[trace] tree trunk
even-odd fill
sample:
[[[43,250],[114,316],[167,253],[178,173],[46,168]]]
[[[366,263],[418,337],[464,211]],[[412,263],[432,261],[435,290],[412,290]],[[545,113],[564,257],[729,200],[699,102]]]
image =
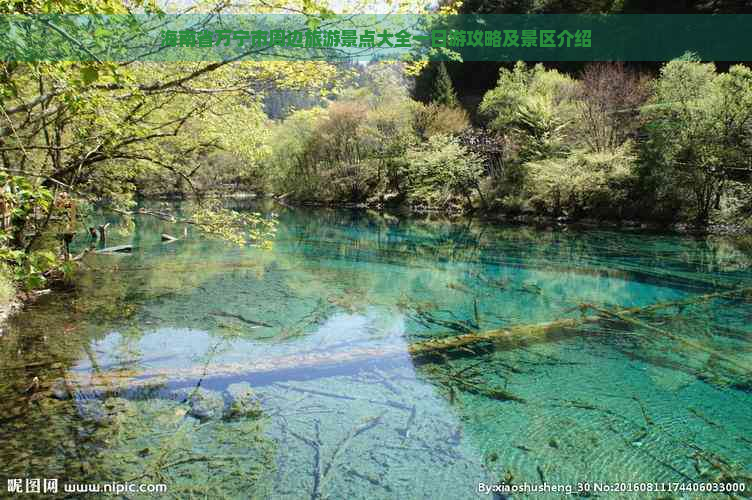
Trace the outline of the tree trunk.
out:
[[[263,381],[286,380],[302,376],[309,378],[320,374],[337,373],[348,367],[359,368],[375,362],[412,361],[434,356],[442,356],[450,352],[477,354],[472,348],[477,346],[493,344],[497,350],[510,350],[533,343],[551,342],[582,333],[575,330],[579,326],[615,319],[629,322],[629,317],[672,307],[679,307],[706,302],[718,298],[727,298],[741,295],[752,294],[752,287],[703,295],[681,301],[655,304],[649,306],[629,308],[618,311],[529,325],[522,325],[423,341],[404,346],[363,347],[331,352],[312,352],[268,359],[250,364],[223,364],[176,369],[156,369],[140,371],[131,370],[103,372],[87,375],[76,375],[66,379],[66,384],[94,392],[117,393],[123,390],[159,388],[168,382],[172,384],[200,379],[205,383],[224,380],[254,378],[254,382]],[[734,366],[744,366],[739,360],[712,349],[711,355]],[[585,304],[583,310],[592,306]]]

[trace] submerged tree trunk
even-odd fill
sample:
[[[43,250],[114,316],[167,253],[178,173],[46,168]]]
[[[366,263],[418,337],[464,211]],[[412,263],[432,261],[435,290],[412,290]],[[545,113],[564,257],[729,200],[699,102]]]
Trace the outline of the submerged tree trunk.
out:
[[[493,344],[497,350],[511,350],[530,343],[551,342],[582,333],[574,329],[584,325],[614,319],[628,323],[633,322],[632,318],[636,315],[673,307],[682,307],[706,302],[718,298],[729,298],[743,295],[752,294],[752,287],[703,295],[681,301],[655,304],[643,307],[636,307],[610,312],[584,303],[581,310],[593,309],[601,312],[596,315],[590,315],[530,325],[522,325],[417,342],[409,345],[361,347],[331,352],[313,352],[273,358],[248,364],[220,364],[179,369],[125,370],[104,372],[88,375],[71,376],[65,381],[69,387],[78,386],[85,390],[110,393],[116,393],[122,390],[158,388],[168,382],[177,383],[201,379],[204,383],[213,380],[245,378],[257,378],[265,380],[284,380],[303,376],[307,378],[351,367],[357,368],[365,366],[369,363],[421,359],[444,355],[451,352],[479,354],[471,349],[486,344]],[[740,360],[711,348],[647,325],[649,331],[703,351],[726,363],[735,373],[746,376],[750,372]]]

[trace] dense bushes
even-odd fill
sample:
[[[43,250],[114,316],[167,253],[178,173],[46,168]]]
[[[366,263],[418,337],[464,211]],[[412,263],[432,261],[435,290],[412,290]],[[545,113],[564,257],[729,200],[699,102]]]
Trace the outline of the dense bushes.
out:
[[[33,289],[44,285],[51,274],[61,275],[70,273],[72,269],[68,262],[59,262],[55,255],[63,240],[50,238],[48,234],[41,234],[43,228],[53,225],[60,234],[72,233],[76,218],[76,204],[66,193],[60,192],[56,197],[53,191],[30,182],[26,177],[10,176],[0,173],[0,296],[0,300],[8,300],[14,288],[10,282],[15,282],[21,289]],[[52,221],[48,215],[52,208],[57,208],[61,214],[59,220]]]
[[[516,147],[518,157],[521,161],[536,160],[565,153],[570,141],[566,134],[572,131],[570,125],[574,112],[573,98],[576,83],[573,79],[554,70],[546,70],[541,64],[529,69],[523,62],[518,62],[512,71],[502,68],[497,87],[487,92],[480,106],[480,111],[490,119],[489,127],[510,138]]]
[[[367,93],[357,93],[336,101],[323,109],[299,111],[275,125],[271,142],[273,151],[266,159],[269,189],[306,201],[363,203],[396,200],[432,205],[438,203],[445,205],[460,197],[467,201],[467,174],[460,173],[469,166],[466,160],[455,169],[447,163],[458,157],[475,161],[473,182],[477,182],[480,175],[480,162],[450,138],[468,127],[468,116],[463,110],[434,104],[426,105],[412,101],[405,96],[374,96]],[[430,165],[440,168],[441,172],[430,172]],[[441,186],[434,181],[439,178],[443,180]],[[436,187],[437,193],[428,193]]]
[[[479,182],[482,176],[482,162],[479,156],[469,151],[454,137],[446,135],[433,135],[425,142],[409,148],[405,156],[405,176],[408,180],[407,191],[414,202],[422,202],[429,206],[446,207],[459,198],[464,199],[467,207],[472,205],[471,192],[479,192]]]
[[[664,65],[656,81],[629,71],[621,64],[595,64],[588,66],[578,81],[537,64],[533,69],[519,62],[512,70],[501,69],[497,87],[486,94],[480,108],[490,127],[506,140],[513,155],[506,165],[507,175],[497,177],[490,189],[503,208],[519,209],[522,204],[553,215],[609,217],[636,217],[667,220],[692,219],[704,225],[719,208],[741,212],[750,208],[739,198],[742,184],[750,182],[752,143],[752,70],[742,66],[734,66],[726,73],[718,74],[713,64],[702,64],[690,55]]]
[[[720,75],[712,64],[703,64],[689,55],[666,64],[654,80],[616,63],[591,63],[576,78],[542,66],[518,62],[514,67],[501,69],[497,86],[486,93],[479,107],[480,119],[494,136],[492,141],[472,139],[489,134],[470,129],[468,114],[454,103],[451,81],[445,71],[437,70],[436,95],[444,96],[426,104],[410,100],[405,91],[384,92],[366,88],[350,89],[327,107],[297,112],[272,127],[270,153],[262,162],[267,189],[303,200],[364,203],[405,202],[414,206],[479,208],[509,212],[525,211],[556,216],[609,218],[637,218],[666,221],[693,220],[705,224],[715,215],[749,214],[752,147],[752,70],[739,65]]]
[[[413,127],[420,138],[427,139],[437,134],[452,135],[456,135],[461,133],[469,127],[469,118],[467,112],[458,107],[450,107],[433,103],[425,104],[416,101],[413,105]]]
[[[627,199],[629,182],[633,175],[635,158],[631,143],[626,142],[619,147],[604,151],[577,150],[563,158],[550,158],[526,164],[529,170],[526,187],[531,196],[531,203],[541,210],[558,216],[564,213],[577,216],[595,212],[607,216],[620,216],[618,209]]]
[[[683,209],[699,223],[707,223],[715,209],[719,209],[724,202],[723,198],[734,193],[739,182],[749,182],[752,171],[752,69],[739,65],[731,67],[727,73],[717,74],[713,64],[703,64],[689,57],[668,63],[663,67],[655,86],[655,92],[650,106],[644,108],[648,138],[646,152],[651,162],[645,175],[658,178],[654,185],[665,184],[659,195],[672,199],[676,205],[680,200]]]
[[[269,167],[271,189],[304,200],[352,202],[362,202],[379,188],[388,185],[387,173],[395,169],[389,167],[395,158],[400,157],[409,143],[413,142],[409,115],[398,107],[370,107],[365,102],[351,101],[338,101],[323,109],[299,111],[286,120],[277,124],[273,133],[273,154],[265,160]]]
[[[626,74],[622,66],[599,65],[588,67],[582,81],[577,81],[554,70],[546,70],[541,64],[530,68],[518,62],[512,70],[502,69],[497,87],[488,92],[479,109],[488,118],[488,126],[504,137],[514,153],[506,168],[509,174],[497,178],[497,183],[491,186],[501,200],[501,208],[519,209],[521,205],[554,215],[619,214],[619,205],[624,202],[629,181],[634,171],[635,157],[630,139],[630,124],[618,115],[641,94],[633,89],[643,84],[641,79]]]

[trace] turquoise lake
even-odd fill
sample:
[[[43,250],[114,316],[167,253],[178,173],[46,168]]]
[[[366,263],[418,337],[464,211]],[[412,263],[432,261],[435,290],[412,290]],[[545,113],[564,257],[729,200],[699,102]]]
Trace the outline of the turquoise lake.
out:
[[[380,214],[375,212],[262,206],[259,211],[280,221],[270,249],[230,244],[151,216],[94,215],[92,224],[110,223],[108,245],[133,244],[133,253],[85,256],[74,288],[43,295],[11,320],[0,338],[0,497],[8,478],[58,478],[60,482],[166,483],[169,498],[390,499],[524,498],[520,493],[479,493],[479,484],[569,485],[573,490],[549,494],[546,498],[588,497],[578,483],[740,484],[736,497],[750,496],[752,477],[752,258],[730,240],[632,232],[510,226],[470,220]],[[588,493],[604,498],[730,498],[722,492],[667,491]],[[177,242],[161,242],[163,232],[180,238]],[[79,234],[75,251],[87,245]]]

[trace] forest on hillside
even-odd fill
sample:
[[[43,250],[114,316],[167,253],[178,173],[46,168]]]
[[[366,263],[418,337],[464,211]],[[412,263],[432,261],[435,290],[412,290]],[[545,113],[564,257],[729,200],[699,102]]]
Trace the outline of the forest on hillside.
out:
[[[420,64],[385,61],[363,63],[315,61],[125,62],[0,62],[0,175],[3,185],[2,258],[8,297],[16,286],[29,290],[73,274],[76,266],[65,249],[72,238],[84,238],[80,223],[95,206],[129,212],[139,200],[167,196],[189,197],[253,192],[289,203],[360,206],[442,211],[530,221],[534,219],[628,221],[667,225],[682,223],[704,228],[731,225],[736,232],[752,230],[752,70],[743,62],[714,64],[688,52],[664,63],[547,63],[433,62]],[[639,1],[493,1],[441,5],[458,13],[634,13],[719,14],[750,12],[749,3],[732,1],[674,2],[670,8]],[[1,13],[122,13],[134,9],[173,11],[181,7],[144,2],[133,5],[114,0],[1,1]],[[266,222],[252,215],[241,216],[209,200],[190,221],[203,230],[240,242],[247,241],[230,228],[245,225],[263,236]],[[312,15],[330,8],[322,3],[250,2],[245,10],[285,11],[301,8]],[[430,12],[436,5],[402,5],[405,11]],[[228,6],[207,4],[190,7],[211,11]],[[352,13],[368,10],[368,3],[348,6]]]

